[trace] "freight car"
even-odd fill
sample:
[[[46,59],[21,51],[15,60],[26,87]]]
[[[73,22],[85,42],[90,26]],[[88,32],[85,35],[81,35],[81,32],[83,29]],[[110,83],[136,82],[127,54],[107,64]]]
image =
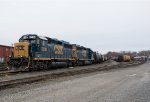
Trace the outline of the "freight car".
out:
[[[6,63],[6,62],[11,54],[12,50],[13,52],[13,47],[4,45],[0,45],[0,63],[2,64]]]
[[[119,62],[127,62],[131,61],[131,57],[128,55],[119,55],[116,60]]]
[[[96,63],[100,63],[104,61],[103,56],[103,55],[97,52],[93,52],[94,60],[95,65]]]
[[[13,56],[10,57],[8,63],[7,61],[9,70],[21,71],[36,70],[40,68],[45,69],[49,68],[52,64],[53,63],[66,63],[67,66],[86,65],[85,64],[99,63],[103,60],[100,59],[102,58],[100,54],[91,50],[92,49],[88,48],[74,44],[69,44],[71,43],[61,40],[59,40],[47,37],[42,37],[35,34],[25,34],[27,35],[23,35],[19,40],[19,42],[14,44],[14,51]]]

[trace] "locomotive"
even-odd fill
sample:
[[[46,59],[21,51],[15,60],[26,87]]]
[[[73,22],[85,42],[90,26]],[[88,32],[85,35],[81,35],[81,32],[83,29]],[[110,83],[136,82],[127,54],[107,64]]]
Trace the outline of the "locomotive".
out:
[[[54,38],[39,36],[36,34],[25,34],[27,35],[23,35],[19,40],[19,42],[14,44],[14,48],[13,53],[9,58],[9,61],[7,62],[9,71],[10,70],[17,71],[25,71],[42,69],[48,69],[52,64],[53,63],[66,63],[67,67],[68,66],[85,65],[87,63],[91,64],[95,63],[99,63],[103,61],[102,56],[100,53],[92,51],[90,48],[88,48],[75,44],[71,44],[68,42],[61,40],[56,39]]]

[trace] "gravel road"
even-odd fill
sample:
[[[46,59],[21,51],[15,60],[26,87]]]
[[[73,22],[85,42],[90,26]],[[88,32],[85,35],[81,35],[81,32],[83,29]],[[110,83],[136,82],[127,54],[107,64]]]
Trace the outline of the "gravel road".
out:
[[[106,71],[102,72],[88,73],[89,74],[78,75],[51,80],[50,80],[34,83],[33,84],[20,86],[16,88],[12,88],[0,91],[0,102],[150,102],[150,63],[147,63],[142,65],[128,68],[121,69],[117,69],[106,72]]]

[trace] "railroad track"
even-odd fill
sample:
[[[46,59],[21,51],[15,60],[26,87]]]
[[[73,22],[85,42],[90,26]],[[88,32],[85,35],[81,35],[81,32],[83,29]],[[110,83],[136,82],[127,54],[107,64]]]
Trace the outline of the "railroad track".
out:
[[[3,76],[11,75],[15,75],[19,73],[20,72],[15,72],[5,71],[1,71],[0,73],[0,77]]]
[[[0,90],[6,89],[7,88],[16,86],[24,84],[36,82],[49,79],[54,79],[67,76],[71,76],[79,74],[89,73],[99,71],[103,71],[113,69],[122,68],[126,67],[139,65],[143,63],[129,63],[127,64],[122,64],[111,66],[107,65],[100,67],[95,67],[91,68],[93,67],[87,69],[83,69],[71,70],[59,72],[46,74],[42,75],[35,76],[19,79],[9,80],[5,80],[0,82]]]
[[[6,71],[7,70],[6,66],[0,66],[0,71]]]

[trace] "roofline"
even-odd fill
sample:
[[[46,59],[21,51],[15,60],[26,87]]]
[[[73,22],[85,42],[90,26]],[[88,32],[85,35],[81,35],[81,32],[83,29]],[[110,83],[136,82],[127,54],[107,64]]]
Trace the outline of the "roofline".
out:
[[[13,49],[13,46],[1,45],[0,43],[0,47],[12,47]]]

